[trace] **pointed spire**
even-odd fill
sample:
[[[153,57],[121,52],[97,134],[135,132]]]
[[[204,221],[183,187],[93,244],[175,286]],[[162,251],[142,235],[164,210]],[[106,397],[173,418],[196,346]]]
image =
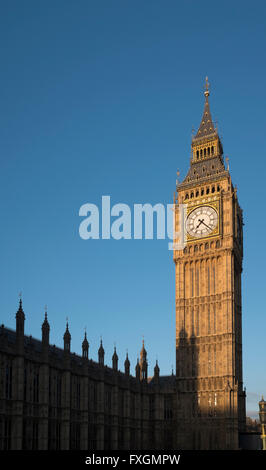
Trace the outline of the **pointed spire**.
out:
[[[160,369],[159,368],[157,358],[156,360],[156,364],[154,368],[154,376],[155,382],[157,382],[158,384],[159,378]]]
[[[17,311],[16,316],[17,320],[19,318],[23,320],[25,320],[25,316],[22,305],[22,301],[21,292],[19,295],[20,298],[19,303],[19,307]]]
[[[197,139],[205,137],[210,135],[216,132],[216,130],[212,120],[209,103],[208,98],[210,93],[209,90],[209,86],[208,77],[206,77],[205,90],[204,94],[205,96],[205,101],[203,114],[199,128],[196,134],[193,138],[193,141]]]
[[[130,362],[128,356],[128,352],[127,350],[126,356],[125,363],[124,361],[125,373],[126,375],[130,375]]]
[[[100,346],[98,350],[98,358],[99,364],[104,365],[104,357],[105,353],[102,343],[102,337],[100,341]]]
[[[144,345],[144,339],[143,337],[142,348],[140,352],[140,362],[141,378],[142,380],[146,380],[147,378],[148,369],[147,356],[147,352]]]
[[[24,349],[24,331],[25,315],[23,310],[22,303],[21,295],[20,293],[19,307],[16,314],[16,340],[18,351],[21,355],[23,353]]]
[[[139,380],[140,380],[140,369],[139,358],[137,358],[137,363],[135,369],[136,375],[136,379]]]
[[[118,369],[118,356],[116,352],[116,346],[114,346],[114,352],[112,358],[113,369],[116,370]]]
[[[88,359],[88,355],[89,345],[87,338],[86,332],[86,328],[85,330],[84,339],[82,343],[82,356],[83,358]]]
[[[44,321],[42,325],[42,330],[50,330],[50,326],[47,318],[47,306],[45,306],[45,316]]]
[[[143,336],[142,344],[142,348],[140,352],[140,361],[143,362],[141,361],[146,360],[147,356],[147,352],[145,348],[144,342],[144,338]]]
[[[199,128],[196,134],[192,136],[190,167],[188,172],[183,182],[178,185],[179,190],[188,183],[197,182],[197,184],[206,180],[210,176],[224,173],[225,169],[223,159],[223,148],[217,129],[214,125],[211,115],[209,103],[209,94],[210,96],[208,79],[206,76],[205,92],[204,90],[205,101],[203,114]]]
[[[66,331],[65,331],[63,339],[64,339],[64,350],[66,351],[70,351],[71,334],[70,333],[68,327],[68,318],[67,320],[66,327]]]
[[[45,317],[44,321],[42,325],[42,342],[46,344],[49,344],[49,338],[50,326],[47,317],[47,306],[45,306]]]

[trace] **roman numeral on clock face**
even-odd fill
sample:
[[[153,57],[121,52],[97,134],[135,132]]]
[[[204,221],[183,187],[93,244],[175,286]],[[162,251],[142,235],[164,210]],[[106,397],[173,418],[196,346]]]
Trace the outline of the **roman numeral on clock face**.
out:
[[[205,237],[213,232],[217,226],[218,222],[218,215],[216,211],[213,207],[209,206],[200,206],[192,211],[187,218],[186,225],[186,229],[189,235],[196,238]]]

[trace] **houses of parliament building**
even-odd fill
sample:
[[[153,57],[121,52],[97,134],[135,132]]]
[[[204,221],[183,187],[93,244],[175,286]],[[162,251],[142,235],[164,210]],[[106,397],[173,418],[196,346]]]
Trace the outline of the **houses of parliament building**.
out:
[[[152,378],[148,376],[148,362],[144,342],[136,365],[131,366],[127,355],[125,359],[123,372],[118,369],[118,356],[114,349],[111,368],[105,365],[102,341],[98,351],[98,362],[89,359],[89,345],[85,334],[80,356],[71,352],[71,336],[67,323],[62,348],[51,345],[49,339],[50,327],[46,311],[41,329],[42,337],[38,340],[24,334],[25,315],[21,298],[16,315],[16,330],[0,325],[0,449],[23,450],[107,450],[218,449],[225,450],[241,448],[240,436],[245,430],[245,394],[242,375],[242,339],[241,278],[243,253],[242,212],[230,174],[224,163],[222,143],[212,120],[209,104],[209,87],[206,79],[204,111],[198,131],[192,137],[190,167],[184,180],[177,185],[175,196],[175,230],[179,230],[180,219],[178,215],[180,204],[187,206],[184,223],[186,243],[183,249],[174,248],[176,311],[176,373],[169,376],[161,376],[157,361]]]

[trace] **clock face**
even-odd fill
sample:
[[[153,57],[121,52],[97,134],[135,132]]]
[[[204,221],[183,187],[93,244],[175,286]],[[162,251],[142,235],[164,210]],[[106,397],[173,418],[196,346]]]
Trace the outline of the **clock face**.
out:
[[[218,215],[215,209],[209,206],[200,206],[195,209],[188,215],[186,223],[186,229],[189,235],[196,238],[205,237],[211,234],[218,224]]]

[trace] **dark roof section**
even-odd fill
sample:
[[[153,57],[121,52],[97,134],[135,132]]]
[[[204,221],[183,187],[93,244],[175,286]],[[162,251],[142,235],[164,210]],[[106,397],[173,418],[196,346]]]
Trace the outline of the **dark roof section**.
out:
[[[31,336],[24,335],[25,357],[27,357],[27,352],[35,352],[36,354],[35,358],[38,363],[41,359],[42,347],[42,341]],[[16,352],[14,348],[16,341],[16,331],[10,328],[5,327],[4,325],[0,325],[0,337],[5,338],[10,345],[13,351]],[[171,391],[170,388],[175,388],[176,379],[174,375],[169,376],[163,376],[159,377],[159,384],[161,388]],[[64,350],[54,345],[50,344],[49,347],[49,353],[55,360],[59,360],[61,364],[64,356]],[[103,367],[93,360],[89,358],[88,365],[91,371],[95,370],[96,371],[100,370],[103,371]],[[71,360],[77,365],[82,365],[82,357],[74,352],[70,353]],[[104,370],[105,375],[113,376],[114,372],[112,368],[105,365]],[[148,379],[148,384],[152,386],[155,385],[154,379],[153,377]],[[118,373],[120,377],[127,379],[127,377],[125,373],[119,370]],[[134,383],[137,383],[134,376],[130,375],[129,379]],[[127,359],[128,361],[128,354]]]
[[[220,177],[228,174],[227,170],[225,170],[224,162],[222,156],[221,155],[199,161],[195,162],[192,162],[188,172],[183,182],[178,186],[181,187],[187,183],[191,183],[208,181],[208,177],[213,179],[214,176]]]
[[[208,136],[213,134],[217,132],[216,131],[214,124],[212,120],[209,103],[208,98],[209,94],[205,91],[205,102],[203,114],[199,128],[196,135],[194,136],[193,140]]]
[[[173,390],[176,386],[176,376],[172,374],[173,375],[165,376],[160,376],[159,379],[159,385],[161,389],[171,389]],[[154,386],[152,385],[156,386],[157,384],[157,383],[154,378],[155,377],[152,377],[148,378],[148,384]]]
[[[203,114],[199,128],[196,135],[193,138],[193,142],[196,140],[213,135],[217,135],[217,131],[212,120],[209,103],[208,98],[210,93],[209,92],[209,86],[208,77],[206,77],[205,87],[205,91],[204,93],[205,97],[205,101]]]

